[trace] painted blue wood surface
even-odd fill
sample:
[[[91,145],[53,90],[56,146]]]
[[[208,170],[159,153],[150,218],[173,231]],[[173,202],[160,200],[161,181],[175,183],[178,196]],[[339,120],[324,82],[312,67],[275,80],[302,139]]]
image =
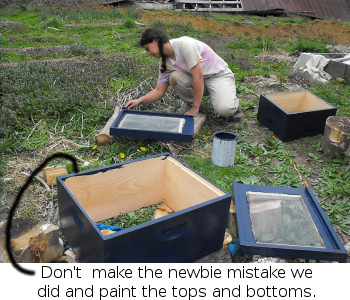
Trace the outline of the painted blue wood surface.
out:
[[[152,139],[172,141],[189,142],[193,141],[194,129],[194,121],[193,116],[188,115],[170,114],[154,112],[132,110],[122,109],[116,119],[113,123],[110,129],[110,134],[116,136],[124,136],[136,138]],[[185,122],[182,133],[175,133],[163,131],[139,130],[123,128],[119,128],[118,126],[126,114],[140,115],[169,117],[176,118],[180,118],[185,119]]]
[[[285,257],[300,258],[320,260],[332,260],[345,262],[347,257],[347,252],[338,237],[326,215],[317,200],[310,187],[304,189],[298,188],[249,185],[240,184],[234,181],[233,184],[233,195],[236,208],[236,216],[237,220],[240,254],[255,254],[275,257]],[[253,192],[274,193],[294,195],[301,195],[326,247],[324,248],[308,247],[288,245],[281,245],[265,243],[260,243],[256,242],[253,232],[246,192]]]
[[[338,109],[321,98],[308,91],[306,91],[327,104],[331,107],[328,108],[313,110],[298,112],[288,112],[271,100],[267,94],[260,95],[258,114],[257,117],[258,121],[272,131],[283,142],[297,139],[303,137],[316,135],[324,132],[325,123],[327,118],[330,116],[335,116]]]

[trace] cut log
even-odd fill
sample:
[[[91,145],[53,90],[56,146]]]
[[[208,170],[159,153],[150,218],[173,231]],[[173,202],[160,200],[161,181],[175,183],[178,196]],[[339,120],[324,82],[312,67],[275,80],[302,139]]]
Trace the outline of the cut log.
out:
[[[341,157],[350,156],[350,117],[340,116],[329,116],[326,121],[324,134],[322,140],[322,148],[324,155],[332,157],[337,154]]]
[[[17,263],[48,263],[62,256],[63,254],[63,247],[59,241],[59,229],[57,226],[50,224],[38,223],[33,226],[34,222],[28,221],[27,223],[25,219],[13,219],[13,227],[10,232],[15,231],[11,240],[12,253]],[[2,260],[5,262],[10,262],[7,253],[6,248],[2,247],[6,244],[4,244],[5,234],[1,234],[1,244]],[[6,228],[2,228],[1,231],[4,232]],[[19,223],[19,227],[15,225]]]
[[[67,171],[66,166],[55,166],[53,167],[48,167],[44,169],[44,173],[46,178],[46,181],[49,186],[57,185],[57,177],[60,176],[68,174]]]
[[[99,134],[95,136],[95,140],[97,145],[104,145],[108,144],[112,142],[114,137],[110,135],[110,128],[117,117],[120,111],[120,107],[118,106],[116,106],[113,114],[109,119],[104,127],[99,133]]]
[[[194,133],[198,133],[204,124],[206,120],[206,115],[201,113],[197,113],[199,114],[195,117],[194,118]]]
[[[2,221],[1,223],[0,221],[0,263],[4,262],[8,262],[10,261],[6,250],[6,244],[5,235],[6,227],[6,223]]]

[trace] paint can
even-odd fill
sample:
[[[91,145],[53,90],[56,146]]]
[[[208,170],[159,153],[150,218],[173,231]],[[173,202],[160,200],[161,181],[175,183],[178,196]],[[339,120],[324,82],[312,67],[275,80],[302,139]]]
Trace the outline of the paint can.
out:
[[[238,135],[230,132],[221,131],[215,133],[213,137],[212,156],[212,163],[217,166],[224,167],[233,166],[234,164],[236,148],[237,143]]]

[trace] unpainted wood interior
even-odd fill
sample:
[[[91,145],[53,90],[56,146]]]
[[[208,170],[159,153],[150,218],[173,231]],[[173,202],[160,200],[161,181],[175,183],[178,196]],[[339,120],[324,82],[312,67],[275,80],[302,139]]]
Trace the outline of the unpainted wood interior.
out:
[[[163,192],[164,197],[164,201],[172,210],[176,211],[184,209],[224,195],[226,194],[218,188],[190,169],[186,167],[178,161],[171,157],[166,160],[165,177],[165,184]]]
[[[123,165],[122,168],[112,169],[105,172],[101,172],[91,175],[74,176],[65,180],[65,184],[83,208],[95,222],[113,217],[123,213],[161,202],[163,197],[162,192],[162,187],[164,184],[164,178],[162,175],[164,167],[164,163],[161,159],[155,158],[154,159],[144,160],[133,163]]]
[[[326,102],[307,91],[299,91],[295,92],[282,93],[274,94],[269,94],[265,96],[288,113],[302,112],[305,111],[312,111],[332,108],[333,107]]]
[[[65,184],[69,190],[87,213],[95,222],[117,216],[117,215],[142,208],[147,206],[161,202],[165,203],[174,211],[178,211],[220,196],[225,193],[171,157],[160,156],[123,165],[123,168],[113,169],[91,175],[72,176],[65,180]]]

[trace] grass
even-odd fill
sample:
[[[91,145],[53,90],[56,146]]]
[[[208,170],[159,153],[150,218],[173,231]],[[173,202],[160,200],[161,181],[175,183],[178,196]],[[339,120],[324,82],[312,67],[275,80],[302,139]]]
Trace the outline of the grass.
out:
[[[305,39],[301,39],[296,42],[290,43],[286,48],[292,53],[290,54],[298,55],[303,52],[318,53],[328,53],[329,49],[327,48],[327,44],[330,44],[326,41],[321,41],[321,42],[313,40]]]
[[[108,225],[111,225],[119,227],[123,229],[138,225],[151,220],[154,213],[159,204],[155,204],[140,209],[119,215],[119,216],[104,220],[103,219],[100,223]]]
[[[83,146],[69,151],[87,164],[80,169],[88,169],[164,152],[169,150],[166,144],[158,141],[124,138],[119,138],[111,145],[94,148],[94,136],[110,116],[114,103],[108,100],[112,95],[124,93],[136,87],[144,80],[151,77],[157,78],[157,60],[150,57],[138,45],[141,28],[135,25],[140,12],[131,10],[123,13],[117,9],[101,7],[93,9],[57,9],[33,8],[26,12],[13,7],[0,8],[3,20],[19,22],[2,30],[1,47],[7,49],[1,53],[2,59],[0,74],[2,81],[2,111],[0,135],[2,157],[0,161],[2,175],[8,177],[8,163],[15,157],[26,157],[40,152],[45,153],[60,138],[69,139]],[[305,180],[313,187],[323,207],[336,229],[345,234],[350,234],[349,209],[349,160],[327,159],[322,154],[319,141],[320,137],[306,138],[290,143],[283,143],[272,138],[273,134],[258,124],[256,117],[259,99],[250,97],[259,90],[245,80],[257,75],[265,78],[276,74],[281,88],[288,79],[287,73],[291,66],[287,61],[277,61],[262,60],[259,55],[266,54],[278,54],[283,50],[297,56],[301,51],[326,52],[327,41],[300,40],[281,43],[260,37],[255,38],[239,36],[223,41],[209,31],[198,32],[189,24],[164,23],[155,20],[152,26],[164,28],[172,38],[187,35],[211,42],[217,51],[228,63],[235,74],[237,89],[240,98],[247,98],[241,105],[245,115],[245,121],[238,124],[226,124],[224,128],[215,121],[209,99],[204,97],[202,109],[208,116],[207,123],[196,137],[190,149],[179,155],[180,159],[225,190],[231,191],[233,180],[247,184],[255,184],[300,187],[305,186]],[[210,146],[213,133],[221,128],[239,134],[235,164],[234,168],[222,168],[212,165],[210,157]],[[326,85],[309,85],[310,90],[338,108],[338,115],[350,115],[350,86],[332,80]],[[222,14],[209,14],[211,18],[221,23],[248,22],[261,26],[275,22],[298,24],[309,22],[303,18],[268,18]],[[22,209],[21,216],[35,216],[35,207],[31,206]],[[252,127],[259,129],[262,137],[253,134]],[[5,209],[5,202],[1,198],[0,211]],[[295,170],[293,163],[296,163],[302,177]],[[140,218],[136,213],[130,217],[135,220]],[[55,60],[63,58],[71,59],[75,57],[79,60]],[[147,92],[150,87],[146,87],[142,92]],[[50,46],[51,52],[43,47]],[[68,171],[73,171],[68,163]],[[300,162],[299,157],[307,158]],[[35,48],[23,51],[27,47]],[[90,24],[85,26],[72,25]]]
[[[218,22],[223,24],[228,23],[240,22],[244,23],[257,25],[261,26],[273,24],[277,23],[286,24],[302,24],[310,22],[310,19],[306,18],[298,17],[291,18],[285,17],[287,18],[282,18],[271,16],[265,16],[267,17],[262,16],[246,15],[237,14],[217,13],[208,13],[208,17]]]

